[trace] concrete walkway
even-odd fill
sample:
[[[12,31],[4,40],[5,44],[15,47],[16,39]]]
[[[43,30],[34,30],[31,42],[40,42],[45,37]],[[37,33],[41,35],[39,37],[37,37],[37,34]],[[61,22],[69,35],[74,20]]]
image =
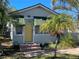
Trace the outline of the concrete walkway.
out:
[[[79,47],[78,48],[74,48],[68,49],[60,50],[56,51],[62,54],[66,54],[77,55],[79,56]]]

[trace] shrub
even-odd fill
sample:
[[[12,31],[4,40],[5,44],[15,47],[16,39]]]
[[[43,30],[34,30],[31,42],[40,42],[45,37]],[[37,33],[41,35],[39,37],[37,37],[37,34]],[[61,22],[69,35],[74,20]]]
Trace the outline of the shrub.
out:
[[[71,34],[68,34],[62,37],[60,42],[58,46],[59,49],[63,49],[76,47],[76,43]]]
[[[55,48],[55,46],[55,45],[57,45],[52,42],[50,42],[49,47],[51,49]]]
[[[43,43],[45,44],[40,44],[41,49],[48,49],[49,43]]]

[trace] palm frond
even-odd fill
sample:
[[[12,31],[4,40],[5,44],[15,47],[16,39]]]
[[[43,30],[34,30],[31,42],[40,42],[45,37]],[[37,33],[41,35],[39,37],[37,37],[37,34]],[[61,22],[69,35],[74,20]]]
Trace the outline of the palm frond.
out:
[[[40,26],[42,27],[40,28],[42,32],[43,31],[48,31],[54,33],[56,33],[60,31],[68,30],[68,29],[72,31],[74,31],[74,25],[72,19],[72,17],[68,15],[63,14],[59,15],[54,15],[50,17],[52,17],[51,20],[47,20],[47,22]]]

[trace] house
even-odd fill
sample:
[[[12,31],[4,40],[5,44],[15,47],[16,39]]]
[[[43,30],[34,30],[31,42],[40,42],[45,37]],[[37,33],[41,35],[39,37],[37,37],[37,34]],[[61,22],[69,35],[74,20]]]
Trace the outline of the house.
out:
[[[13,41],[15,45],[20,44],[29,43],[30,42],[43,43],[47,43],[52,41],[56,38],[54,37],[53,37],[49,34],[46,32],[43,33],[39,31],[39,29],[40,25],[50,18],[51,13],[52,14],[56,14],[56,12],[45,6],[39,3],[40,4],[37,4],[33,6],[29,7],[19,10],[12,12],[11,11],[11,15],[13,15],[15,22],[17,19],[18,23],[17,22],[18,26],[13,26],[15,25],[11,24],[11,38]]]

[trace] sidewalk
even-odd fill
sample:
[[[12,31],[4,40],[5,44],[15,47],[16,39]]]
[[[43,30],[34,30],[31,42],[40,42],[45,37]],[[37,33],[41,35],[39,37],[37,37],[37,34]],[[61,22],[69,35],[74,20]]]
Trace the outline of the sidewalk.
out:
[[[79,47],[77,48],[68,49],[60,50],[56,51],[62,54],[66,54],[77,55],[79,56]]]

